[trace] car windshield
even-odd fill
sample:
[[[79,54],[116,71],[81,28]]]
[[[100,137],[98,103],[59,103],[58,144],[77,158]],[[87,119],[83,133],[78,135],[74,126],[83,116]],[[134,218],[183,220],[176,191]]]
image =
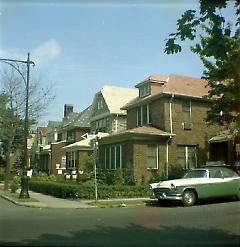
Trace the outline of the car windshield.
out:
[[[189,170],[191,171],[187,171],[183,177],[184,178],[206,178],[207,176],[207,171],[205,170]]]

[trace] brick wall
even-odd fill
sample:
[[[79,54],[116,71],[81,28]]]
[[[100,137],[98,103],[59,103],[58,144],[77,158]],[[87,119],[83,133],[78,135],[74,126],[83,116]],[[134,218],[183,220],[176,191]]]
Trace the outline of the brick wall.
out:
[[[56,164],[61,164],[62,160],[62,157],[65,156],[66,156],[66,152],[61,148],[64,147],[66,144],[66,142],[59,142],[61,143],[51,144],[51,162],[50,173],[52,174],[56,174]]]

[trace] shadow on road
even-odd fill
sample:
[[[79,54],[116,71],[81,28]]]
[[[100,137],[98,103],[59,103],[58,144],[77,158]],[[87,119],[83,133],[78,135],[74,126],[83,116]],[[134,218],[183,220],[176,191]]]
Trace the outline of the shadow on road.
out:
[[[154,200],[150,201],[146,201],[146,206],[151,207],[183,207],[182,203],[179,201],[168,201],[163,200],[160,202],[157,201],[159,200]],[[195,206],[199,206],[215,204],[220,204],[229,202],[233,202],[237,200],[236,199],[230,198],[218,198],[214,199],[211,199],[198,201]]]
[[[37,239],[32,240],[28,239],[17,243],[11,242],[0,242],[1,246],[71,246],[105,246],[103,247],[112,246],[122,246],[120,247],[129,246],[170,246],[209,246],[213,247],[216,246],[220,247],[224,246],[228,247],[233,246],[239,246],[240,242],[238,236],[229,234],[225,232],[215,229],[206,230],[202,229],[190,229],[177,226],[171,227],[148,228],[134,224],[131,224],[123,228],[117,227],[106,227],[99,225],[93,230],[87,230],[71,232],[66,236],[61,235],[61,233],[57,234],[43,234]]]

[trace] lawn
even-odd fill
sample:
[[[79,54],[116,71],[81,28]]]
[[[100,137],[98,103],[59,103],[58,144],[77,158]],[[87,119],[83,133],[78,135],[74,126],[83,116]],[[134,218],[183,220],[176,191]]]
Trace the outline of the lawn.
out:
[[[21,203],[26,202],[38,202],[38,200],[33,198],[19,198],[19,194],[20,194],[19,192],[13,193],[12,193],[9,191],[5,191],[2,189],[0,189],[0,196],[7,197],[10,199],[15,201],[16,202],[20,203],[23,202]]]
[[[139,206],[152,205],[157,203],[156,200],[146,199],[134,199],[128,200],[130,199],[126,199],[118,200],[120,199],[114,200],[108,199],[110,200],[99,200],[96,202],[92,202],[88,204],[90,205],[104,208],[107,207],[132,207]]]

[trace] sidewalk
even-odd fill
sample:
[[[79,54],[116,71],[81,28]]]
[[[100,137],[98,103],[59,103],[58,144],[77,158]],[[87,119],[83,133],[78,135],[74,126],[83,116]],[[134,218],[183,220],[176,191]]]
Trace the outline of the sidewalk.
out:
[[[37,200],[37,202],[20,202],[13,199],[1,193],[0,196],[1,197],[12,202],[13,203],[20,206],[32,207],[43,208],[63,208],[76,209],[80,209],[95,208],[95,206],[88,205],[88,203],[92,202],[94,200],[71,200],[59,198],[51,197],[53,196],[46,195],[31,191],[29,191],[29,197]]]
[[[84,209],[95,208],[99,206],[93,205],[88,204],[95,201],[91,200],[75,199],[76,200],[58,198],[51,196],[31,191],[29,191],[30,198],[35,199],[38,201],[36,202],[20,202],[12,198],[1,193],[0,192],[0,197],[10,201],[15,204],[21,206],[29,207],[44,208],[57,208],[80,209]],[[99,200],[97,201],[101,203],[108,202],[118,202],[118,204],[124,206],[125,203],[128,204],[128,202],[131,203],[131,201],[151,200],[150,198],[120,198],[116,199],[111,199]]]

